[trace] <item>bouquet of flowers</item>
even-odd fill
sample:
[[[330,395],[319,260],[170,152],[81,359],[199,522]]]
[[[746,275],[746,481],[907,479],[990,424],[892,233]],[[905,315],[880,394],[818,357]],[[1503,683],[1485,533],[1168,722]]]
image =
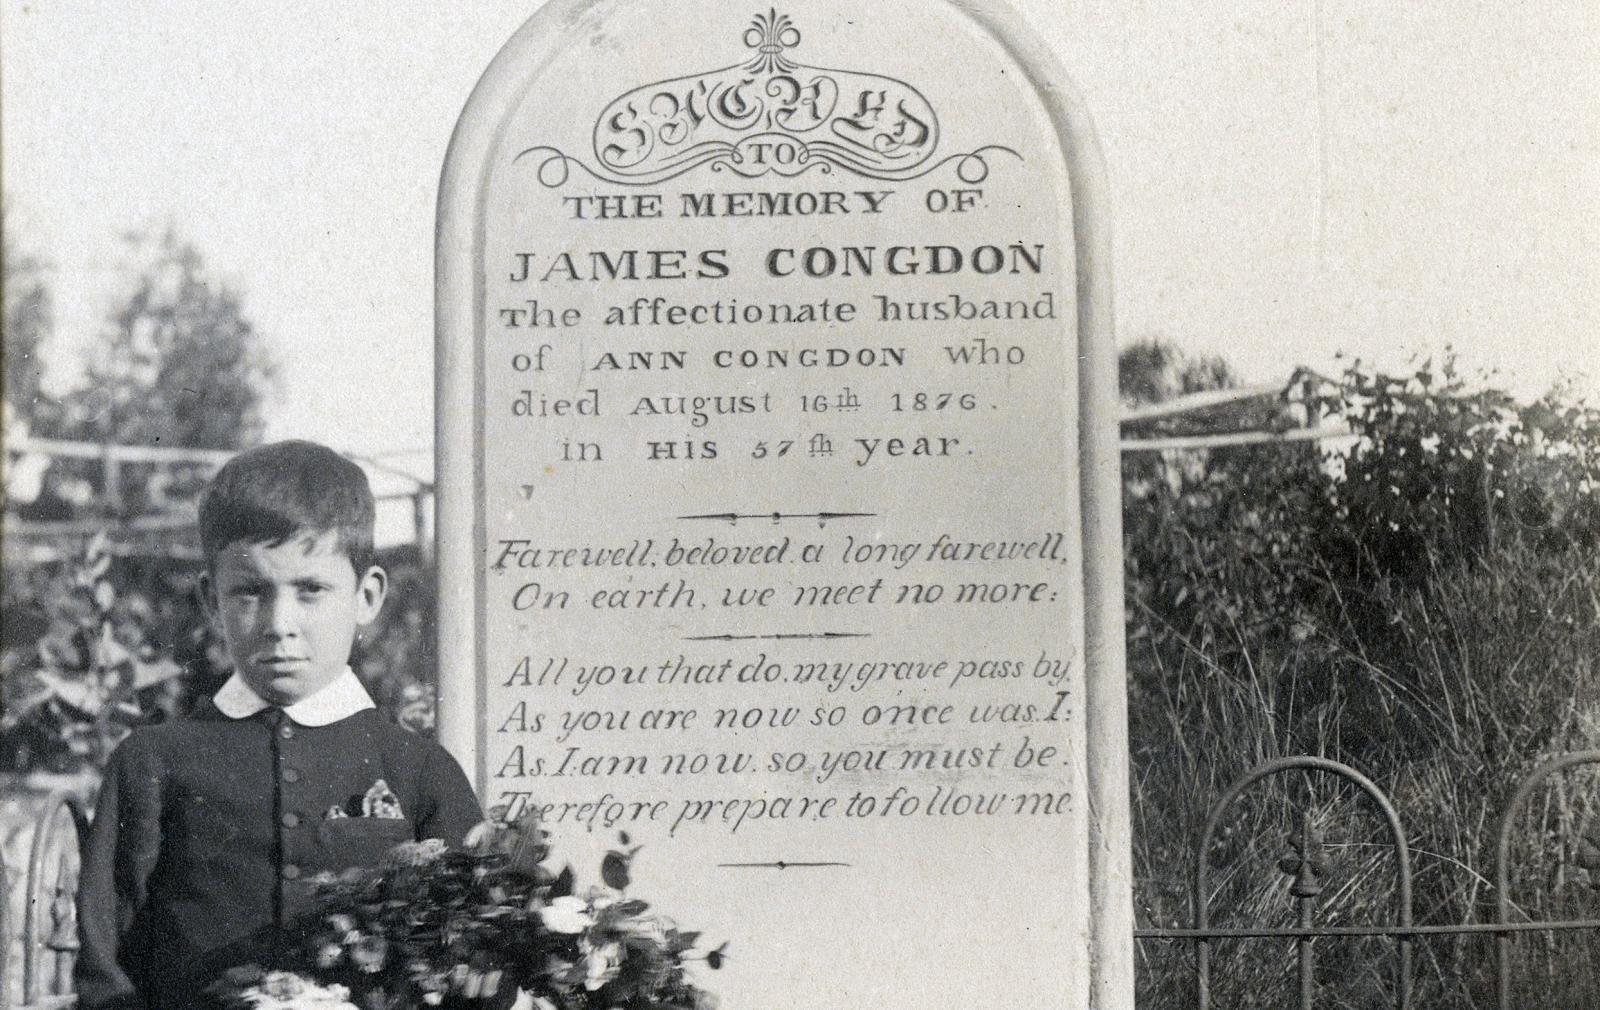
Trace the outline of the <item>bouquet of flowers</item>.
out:
[[[579,891],[571,868],[547,869],[548,837],[531,814],[512,824],[497,814],[474,831],[460,850],[434,840],[397,845],[378,867],[353,869],[316,880],[315,909],[296,926],[293,943],[278,964],[235,968],[220,982],[215,994],[236,1008],[324,1007],[333,1010],[407,1010],[428,1006],[511,1007],[516,999],[541,1010],[712,1010],[715,999],[686,980],[685,962],[699,959],[715,970],[724,958],[723,947],[701,954],[691,953],[700,937],[651,912],[645,901],[627,895],[631,860],[638,850],[624,833],[600,866],[603,885]]]

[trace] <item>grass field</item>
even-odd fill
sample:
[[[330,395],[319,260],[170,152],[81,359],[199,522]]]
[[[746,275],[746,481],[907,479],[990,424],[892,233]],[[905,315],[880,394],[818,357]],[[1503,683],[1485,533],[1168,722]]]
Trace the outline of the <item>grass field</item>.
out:
[[[1410,848],[1414,922],[1431,926],[1494,921],[1494,847],[1499,820],[1518,783],[1550,754],[1600,748],[1600,551],[1580,535],[1555,548],[1528,536],[1503,536],[1493,549],[1439,557],[1407,573],[1322,559],[1310,544],[1273,556],[1197,551],[1215,562],[1162,569],[1155,606],[1134,597],[1131,645],[1136,902],[1143,927],[1191,926],[1190,882],[1206,812],[1229,784],[1263,761],[1296,754],[1322,755],[1361,770],[1394,801]],[[1294,925],[1293,839],[1306,823],[1322,836],[1326,859],[1315,920],[1328,926],[1398,923],[1397,858],[1378,809],[1353,785],[1332,776],[1295,774],[1259,782],[1231,809],[1209,853],[1212,925]],[[1600,918],[1600,766],[1565,774],[1533,794],[1514,824],[1511,920]],[[1600,930],[1529,934],[1514,942],[1518,1007],[1565,1010],[1600,1007]],[[1493,935],[1431,937],[1414,944],[1413,1008],[1494,1006]],[[1399,955],[1395,940],[1317,940],[1317,1007],[1394,1007]],[[1293,943],[1255,940],[1213,944],[1213,1007],[1289,1007],[1296,997]],[[1139,948],[1139,1008],[1150,1010],[1195,1006],[1191,944],[1149,940]],[[1260,579],[1293,583],[1276,607],[1252,618],[1248,601],[1275,599],[1258,588]],[[1198,608],[1170,607],[1173,582],[1207,599]],[[1207,535],[1227,533],[1230,523],[1212,523]]]

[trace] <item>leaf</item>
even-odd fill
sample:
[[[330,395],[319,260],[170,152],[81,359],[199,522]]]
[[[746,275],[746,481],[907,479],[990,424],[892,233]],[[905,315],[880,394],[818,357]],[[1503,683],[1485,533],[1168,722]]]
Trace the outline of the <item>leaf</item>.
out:
[[[156,685],[180,676],[183,671],[181,666],[169,659],[163,658],[152,662],[135,661],[132,688],[137,691]]]
[[[103,702],[98,693],[89,685],[68,680],[46,671],[41,671],[36,674],[38,680],[45,685],[56,699],[88,715],[96,715],[103,709]]]
[[[115,638],[114,630],[110,621],[105,621],[101,627],[96,656],[96,665],[102,668],[114,667],[133,658],[132,654]]]
[[[108,550],[109,542],[109,532],[104,528],[97,530],[84,549],[83,566],[80,570],[80,577],[87,582],[100,579],[108,572],[112,562],[112,558]]]
[[[49,687],[36,691],[20,699],[12,700],[8,699],[3,717],[0,717],[0,730],[8,730],[24,721],[34,712],[57,696]],[[41,672],[35,676],[44,676]]]
[[[573,894],[575,883],[575,874],[570,866],[565,866],[557,876],[554,882],[551,886],[550,897],[554,898],[569,896]]]
[[[619,852],[611,851],[604,856],[601,867],[601,878],[607,886],[619,891],[625,890],[630,882],[628,858]]]
[[[546,855],[547,849],[543,842],[543,833],[539,826],[539,819],[535,809],[531,807],[517,821],[515,827],[515,843],[511,853],[511,868],[520,872],[529,873],[533,872]]]
[[[476,850],[488,845],[492,841],[498,822],[494,819],[493,810],[490,814],[491,819],[480,822],[469,830],[463,841],[463,846],[468,849]]]

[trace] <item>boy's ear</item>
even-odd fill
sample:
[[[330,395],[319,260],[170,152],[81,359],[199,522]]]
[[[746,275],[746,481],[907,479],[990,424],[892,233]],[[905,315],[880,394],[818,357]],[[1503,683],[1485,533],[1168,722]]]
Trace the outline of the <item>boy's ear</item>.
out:
[[[357,596],[356,621],[358,625],[366,625],[376,619],[386,598],[387,588],[387,574],[382,567],[374,565],[358,578],[356,590]]]

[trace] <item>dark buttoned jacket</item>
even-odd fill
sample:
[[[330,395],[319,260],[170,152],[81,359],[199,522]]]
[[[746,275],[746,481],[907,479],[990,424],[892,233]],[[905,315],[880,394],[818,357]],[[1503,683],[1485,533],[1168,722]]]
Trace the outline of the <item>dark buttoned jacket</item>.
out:
[[[454,845],[481,819],[480,807],[459,765],[436,743],[399,728],[370,708],[324,726],[299,726],[275,708],[238,720],[224,715],[208,700],[189,718],[138,730],[118,747],[110,761],[83,856],[78,906],[81,950],[74,978],[83,1010],[113,1007],[187,1008],[208,1006],[202,991],[223,969],[269,957],[291,921],[307,907],[313,874],[375,863],[398,842],[436,837]],[[362,799],[380,779],[399,801],[403,818],[361,817]],[[357,816],[329,816],[334,809]]]

